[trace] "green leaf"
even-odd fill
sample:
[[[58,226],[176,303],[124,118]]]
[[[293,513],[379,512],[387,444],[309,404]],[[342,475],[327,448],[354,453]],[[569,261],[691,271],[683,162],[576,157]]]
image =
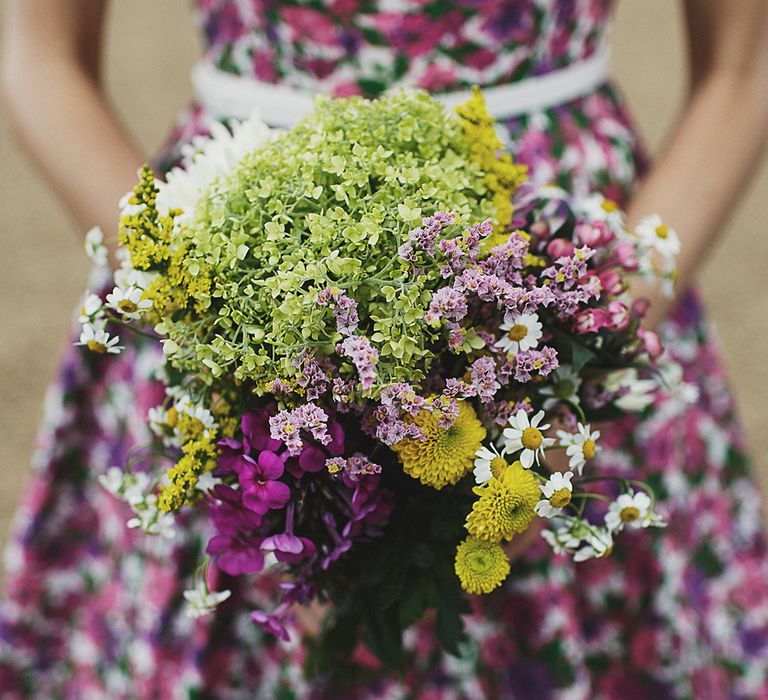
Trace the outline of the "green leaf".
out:
[[[580,372],[585,365],[596,357],[595,353],[589,349],[573,340],[571,340],[571,362],[573,371],[576,373]]]

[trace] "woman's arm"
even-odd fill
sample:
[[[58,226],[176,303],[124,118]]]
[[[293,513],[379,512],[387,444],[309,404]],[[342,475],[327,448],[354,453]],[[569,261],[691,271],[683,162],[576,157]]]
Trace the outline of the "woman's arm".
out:
[[[685,0],[691,80],[688,99],[671,138],[629,207],[628,215],[630,226],[645,214],[655,212],[680,235],[683,249],[679,258],[680,278],[678,290],[684,289],[735,205],[760,155],[768,133],[768,2],[764,0]],[[652,300],[649,318],[651,326],[663,318],[672,303],[649,289],[637,289]]]
[[[100,60],[101,39],[106,3],[102,0],[6,0],[4,23],[2,65],[2,83],[8,109],[14,129],[50,184],[62,198],[77,224],[84,231],[98,223],[106,233],[115,232],[118,217],[117,202],[135,183],[136,168],[145,160],[138,148],[134,146],[105,98],[101,81]]]

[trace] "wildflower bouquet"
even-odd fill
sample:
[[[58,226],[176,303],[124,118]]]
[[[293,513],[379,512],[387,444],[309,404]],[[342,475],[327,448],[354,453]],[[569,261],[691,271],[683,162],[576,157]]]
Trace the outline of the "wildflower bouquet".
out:
[[[647,406],[658,383],[648,371],[661,351],[656,336],[641,329],[642,304],[631,302],[626,291],[630,272],[672,279],[676,235],[655,218],[628,232],[615,205],[599,196],[573,203],[558,189],[532,190],[521,168],[503,152],[479,92],[452,114],[423,92],[404,92],[379,101],[318,99],[314,113],[288,133],[272,132],[255,119],[190,145],[185,164],[159,183],[147,167],[124,206],[115,290],[103,300],[91,294],[84,305],[82,343],[98,353],[120,351],[110,322],[151,325],[165,355],[166,400],[148,415],[164,457],[148,469],[111,469],[102,482],[136,511],[131,525],[170,536],[176,512],[192,509],[208,524],[207,557],[195,588],[187,593],[191,614],[208,613],[230,593],[210,591],[211,582],[270,571],[284,575],[273,609],[253,610],[252,621],[285,639],[293,607],[316,599],[333,604],[314,661],[323,665],[350,653],[361,639],[385,662],[400,664],[402,631],[434,607],[437,633],[448,650],[458,649],[467,594],[486,594],[500,586],[511,570],[504,545],[543,518],[552,525],[542,533],[555,550],[579,560],[607,554],[621,528],[662,525],[647,488],[627,478],[613,479],[591,467],[601,436],[589,422]],[[617,497],[600,517],[586,517],[585,506],[603,475],[617,486]],[[546,458],[554,449],[567,452],[568,470],[551,472]],[[94,256],[104,255],[96,233],[88,241]]]

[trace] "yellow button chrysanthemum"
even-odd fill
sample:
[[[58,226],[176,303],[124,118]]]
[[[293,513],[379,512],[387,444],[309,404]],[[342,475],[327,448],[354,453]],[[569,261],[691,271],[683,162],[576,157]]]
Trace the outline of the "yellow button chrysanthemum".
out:
[[[462,401],[459,405],[459,414],[453,425],[448,428],[440,427],[437,416],[427,411],[422,411],[414,418],[414,422],[422,431],[425,438],[421,440],[405,439],[395,444],[392,448],[399,456],[405,472],[423,483],[439,490],[449,484],[455,484],[472,469],[475,455],[486,435],[486,431],[478,419],[472,405]]]
[[[492,542],[498,542],[503,539],[510,540],[514,535],[526,531],[535,514],[534,507],[540,498],[541,494],[536,478],[531,471],[523,468],[519,462],[515,462],[498,477],[494,477],[481,486],[473,488],[474,493],[479,496],[466,520],[466,527],[470,534],[478,538]]]
[[[472,537],[468,537],[458,546],[455,559],[455,570],[463,589],[469,593],[476,594],[489,593],[500,585],[506,578],[510,571],[510,566],[503,548],[499,545]]]

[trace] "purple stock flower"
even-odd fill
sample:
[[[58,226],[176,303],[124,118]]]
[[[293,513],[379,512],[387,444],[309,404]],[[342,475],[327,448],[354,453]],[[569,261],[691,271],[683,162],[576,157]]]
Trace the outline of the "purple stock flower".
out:
[[[234,537],[220,534],[212,537],[205,550],[215,558],[217,566],[223,571],[233,576],[244,574],[255,573],[261,571],[264,565],[264,557],[260,547],[262,540],[256,537]]]
[[[239,482],[243,492],[243,503],[245,507],[259,514],[265,514],[268,510],[282,508],[290,498],[290,490],[288,485],[278,480],[284,471],[284,463],[281,457],[270,451],[264,451],[259,454],[258,461],[247,455],[242,456],[238,466]]]
[[[286,625],[288,607],[281,605],[271,615],[264,611],[258,610],[253,611],[250,615],[252,621],[277,638],[283,641],[289,641],[290,637]]]
[[[297,536],[291,533],[285,532],[265,538],[261,545],[262,552],[273,552],[278,561],[293,564],[312,557],[316,552],[315,544],[307,538]]]

